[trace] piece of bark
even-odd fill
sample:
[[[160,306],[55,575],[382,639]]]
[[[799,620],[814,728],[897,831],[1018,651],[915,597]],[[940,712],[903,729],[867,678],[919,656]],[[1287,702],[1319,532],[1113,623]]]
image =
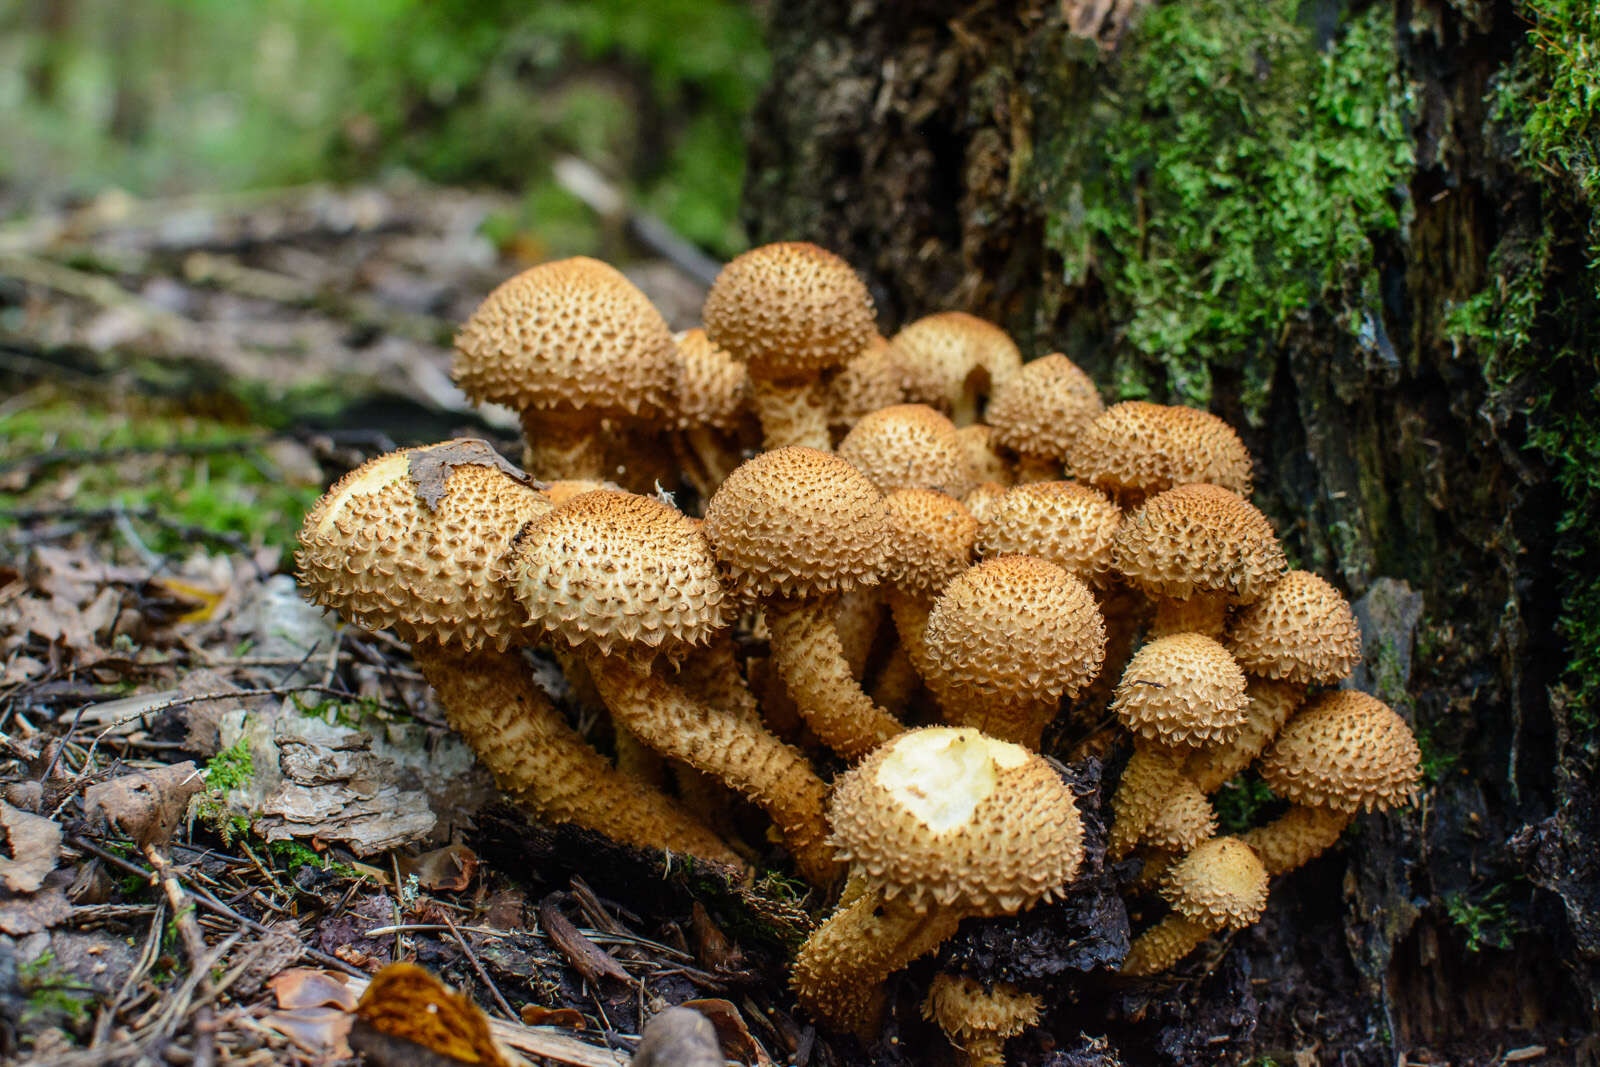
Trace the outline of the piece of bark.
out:
[[[183,817],[191,798],[206,788],[204,778],[191,760],[174,765],[133,772],[89,788],[85,793],[84,806],[86,819],[100,830],[124,834],[141,847],[164,844],[169,840]]]

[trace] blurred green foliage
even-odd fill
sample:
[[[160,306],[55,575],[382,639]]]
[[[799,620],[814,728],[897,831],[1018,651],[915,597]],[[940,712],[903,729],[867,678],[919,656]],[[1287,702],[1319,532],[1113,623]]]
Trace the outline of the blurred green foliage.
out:
[[[0,12],[0,141],[12,149],[0,156],[0,180],[27,191],[92,193],[111,183],[145,195],[371,177],[398,165],[440,182],[498,185],[526,193],[523,222],[556,252],[592,249],[595,225],[582,207],[552,184],[549,164],[562,153],[575,153],[624,183],[640,202],[690,238],[724,256],[743,246],[735,214],[743,171],[742,123],[768,70],[758,13],[738,0],[664,0],[646,5],[610,0],[551,0],[532,5],[501,0],[55,0]]]

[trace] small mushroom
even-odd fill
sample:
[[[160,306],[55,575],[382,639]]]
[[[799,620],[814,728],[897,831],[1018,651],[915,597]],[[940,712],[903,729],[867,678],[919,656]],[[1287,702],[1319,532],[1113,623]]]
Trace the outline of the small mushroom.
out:
[[[1227,645],[1242,668],[1256,675],[1302,685],[1334,685],[1345,678],[1361,659],[1361,631],[1345,598],[1320,576],[1301,570],[1292,570],[1270,588],[1256,601],[1238,612],[1228,628]]]
[[[850,360],[829,379],[827,387],[827,406],[831,431],[841,438],[869,413],[904,402],[904,372],[892,355],[888,340],[874,331],[863,350]]]
[[[885,492],[900,488],[930,489],[959,497],[969,490],[974,482],[966,454],[957,437],[956,426],[946,417],[926,404],[900,404],[874,411],[862,418],[839,445],[838,454],[863,471],[872,483]]]
[[[674,335],[678,364],[677,389],[669,421],[684,456],[685,475],[706,498],[739,462],[736,450],[726,443],[748,417],[751,387],[747,367],[711,341],[702,328],[696,328]]]
[[[1079,437],[1105,408],[1094,382],[1065,355],[1054,353],[1024,364],[993,396],[984,417],[994,429],[994,441],[1018,454],[1018,482],[1057,481]]]
[[[884,498],[890,527],[887,596],[901,647],[919,678],[929,672],[924,635],[931,606],[949,582],[970,568],[978,525],[960,502],[945,493],[924,489],[896,489]]]
[[[980,555],[987,557],[1010,554],[1027,554],[1055,562],[1087,583],[1103,585],[1112,575],[1112,543],[1123,516],[1121,510],[1101,491],[1076,481],[1039,481],[1011,488],[999,498],[985,520],[979,542]]]
[[[1093,420],[1075,440],[1068,466],[1073,475],[1116,495],[1128,507],[1147,496],[1175,486],[1196,483],[1217,484],[1248,498],[1252,487],[1252,460],[1236,432],[1223,419],[1194,408],[1129,401],[1111,406]]]
[[[1182,771],[1205,795],[1213,794],[1225,783],[1247,768],[1270,744],[1305,699],[1305,687],[1247,675],[1247,704],[1245,722],[1233,739],[1199,748],[1187,757]]]
[[[1241,929],[1257,920],[1266,907],[1269,877],[1256,853],[1237,837],[1220,837],[1204,841],[1166,871],[1161,893],[1174,909],[1173,913],[1135,939],[1120,971],[1129,976],[1150,976],[1169,969],[1213,933],[1226,929]]]
[[[970,1067],[1005,1067],[1004,1042],[1038,1023],[1043,1003],[1037,995],[1024,992],[1008,982],[996,982],[987,989],[978,981],[967,976],[941,972],[933,979],[922,1007],[924,1017],[936,1023],[954,1045],[962,1050]]]
[[[1413,800],[1420,783],[1420,752],[1410,728],[1386,703],[1354,690],[1335,690],[1314,698],[1286,725],[1260,763],[1261,775],[1274,792],[1294,804],[1288,813],[1264,827],[1248,831],[1242,839],[1258,853],[1269,874],[1277,875],[1296,869],[1333,845],[1359,810],[1387,810]]]
[[[884,1006],[884,982],[890,974],[941,945],[967,916],[1016,914],[1041,900],[1064,894],[1083,857],[1082,826],[1071,791],[1046,761],[1024,749],[968,729],[933,727],[903,733],[839,778],[828,810],[839,858],[852,864],[850,883],[837,911],[801,946],[791,978],[802,1006],[826,1026],[869,1039],[879,1030]]]
[[[1014,342],[1001,328],[964,312],[940,312],[923,317],[901,329],[890,341],[894,356],[905,372],[907,400],[931,405],[949,414],[958,427],[977,421],[981,397],[993,393],[1022,367],[1021,356]]]
[[[1009,461],[996,450],[993,428],[983,423],[973,423],[957,428],[957,439],[965,454],[975,483],[993,482],[1008,487],[1015,480]]]

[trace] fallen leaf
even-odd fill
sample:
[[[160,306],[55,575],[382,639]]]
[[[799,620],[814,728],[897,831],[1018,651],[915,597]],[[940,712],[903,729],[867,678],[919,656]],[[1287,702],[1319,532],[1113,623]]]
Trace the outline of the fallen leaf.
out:
[[[263,1016],[260,1022],[280,1033],[312,1055],[334,1059],[346,1059],[354,1055],[348,1040],[354,1017],[346,1011],[329,1007],[318,1007],[272,1011]]]
[[[31,895],[19,896],[7,901],[0,901],[0,931],[16,936],[43,931],[66,921],[71,915],[72,907],[61,887],[50,886]]]
[[[463,438],[422,449],[413,450],[408,461],[408,474],[414,486],[417,498],[431,511],[445,492],[445,484],[455,467],[466,465],[480,465],[494,468],[523,484],[536,488],[541,487],[529,475],[505,459],[487,442],[474,438]]]
[[[747,962],[740,949],[727,938],[715,924],[701,904],[697,901],[692,903],[691,924],[696,959],[708,970],[719,975],[739,975],[747,973]]]
[[[718,1033],[712,1022],[700,1012],[681,1006],[668,1009],[652,1018],[646,1026],[639,1044],[631,1061],[631,1067],[726,1067],[718,1044]]]
[[[736,1006],[724,999],[708,998],[682,1002],[680,1007],[693,1009],[707,1018],[714,1027],[723,1051],[729,1058],[755,1064],[759,1067],[771,1067],[772,1061],[762,1045],[751,1034]]]
[[[407,1042],[462,1063],[507,1067],[507,1062],[494,1043],[486,1016],[469,998],[444,986],[437,978],[423,968],[407,963],[390,964],[375,976],[354,1011],[360,1023],[385,1036]],[[352,1045],[359,1049],[363,1046],[361,1026],[352,1035]],[[391,1064],[411,1063],[412,1059],[386,1059]],[[367,1047],[368,1057],[382,1049]]]
[[[332,1006],[347,1011],[354,1011],[359,999],[340,975],[327,971],[308,968],[289,968],[268,979],[266,984],[273,994],[280,1009],[291,1009]]]
[[[586,937],[563,915],[550,898],[540,904],[538,912],[540,926],[552,942],[591,985],[597,984],[600,977],[607,976],[631,983],[632,978],[617,960]]]
[[[417,857],[398,857],[396,861],[402,878],[415,875],[421,888],[427,890],[462,891],[469,885],[478,867],[478,858],[466,845],[455,844],[431,851]]]
[[[152,844],[163,844],[169,839],[184,815],[190,798],[205,789],[204,779],[191,760],[178,764],[130,773],[89,788],[84,797],[85,816],[92,825],[126,835],[142,847]]]
[[[0,878],[12,892],[31,893],[39,889],[45,878],[55,867],[59,859],[62,831],[58,825],[49,819],[17,809],[0,799]]]
[[[552,1026],[578,1030],[586,1029],[587,1022],[582,1013],[572,1008],[551,1008],[529,1003],[520,1008],[520,1017],[525,1024],[532,1026]]]

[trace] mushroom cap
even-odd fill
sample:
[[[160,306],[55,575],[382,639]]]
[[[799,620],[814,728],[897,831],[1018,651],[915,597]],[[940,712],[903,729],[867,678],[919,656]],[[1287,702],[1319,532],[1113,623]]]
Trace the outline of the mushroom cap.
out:
[[[1336,690],[1314,697],[1286,725],[1258,765],[1263,778],[1274,792],[1294,803],[1352,813],[1361,810],[1384,810],[1412,801],[1420,782],[1420,752],[1410,727],[1387,704],[1355,690]]]
[[[1229,628],[1227,643],[1236,660],[1250,673],[1305,685],[1331,685],[1347,677],[1361,657],[1361,633],[1356,618],[1344,597],[1329,582],[1305,570],[1291,570],[1256,601],[1239,611]]]
[[[679,365],[667,323],[644,295],[616,269],[595,259],[577,257],[541,264],[517,274],[493,290],[465,322],[456,337],[452,373],[458,385],[472,400],[502,403],[521,411],[536,409],[582,410],[604,416],[628,416],[660,410],[671,404]]]
[[[889,525],[883,495],[859,469],[837,455],[798,445],[768,451],[742,464],[727,477],[708,502],[702,527],[732,585],[745,595],[801,597],[824,594],[877,583],[887,558]]]
[[[829,805],[832,840],[840,860],[852,863],[890,898],[904,896],[912,907],[956,906],[983,914],[1011,914],[1064,891],[1083,859],[1082,827],[1072,792],[1046,761],[1018,745],[996,740],[970,728],[931,727],[904,732],[878,748],[839,778]]]
[[[957,429],[957,438],[967,458],[969,468],[975,483],[992,482],[1002,485],[1009,485],[1015,479],[1009,462],[994,449],[993,427],[983,423],[973,423]]]
[[[949,411],[970,393],[992,392],[1018,371],[1022,364],[1019,349],[1003,329],[964,312],[939,312],[919,319],[901,329],[890,342],[897,360],[904,370],[908,399]]]
[[[974,487],[961,498],[963,504],[979,523],[981,527],[992,518],[1000,501],[1008,490],[1006,486],[997,482],[983,482]]]
[[[1244,725],[1248,713],[1247,680],[1242,670],[1220,643],[1199,633],[1169,635],[1144,645],[1130,660],[1114,693],[1112,708],[1130,732],[1164,745],[1196,747],[1229,741]]]
[[[595,490],[575,497],[525,525],[515,539],[506,562],[506,578],[533,625],[573,646],[592,645],[608,653],[617,647],[650,649],[704,643],[724,623],[724,593],[708,543],[685,516],[657,499],[615,490]]]
[[[1076,692],[1095,678],[1104,658],[1105,626],[1094,599],[1083,582],[1052,562],[1030,556],[1003,556],[977,564],[949,582],[930,611],[924,637],[929,658],[937,667],[924,679],[930,690],[943,702],[972,702],[975,693],[992,700],[1054,700]]]
[[[1169,868],[1163,879],[1162,895],[1178,912],[1210,929],[1245,927],[1256,921],[1265,910],[1269,886],[1268,875],[1256,853],[1236,837],[1217,837],[1202,842]]]
[[[392,629],[407,641],[436,643],[473,650],[489,645],[503,650],[526,633],[526,617],[499,579],[503,559],[518,528],[552,508],[527,477],[481,440],[460,439],[425,448],[404,449],[369,461],[337,481],[304,518],[296,560],[306,598],[369,630]]]
[[[548,499],[552,506],[559,506],[579,495],[602,489],[621,489],[614,482],[588,479],[558,479],[544,484],[540,492]]]
[[[874,484],[884,491],[900,488],[928,488],[960,497],[972,486],[972,473],[951,419],[925,404],[897,404],[868,413],[856,423],[838,446],[838,454],[861,469]]]
[[[1011,488],[995,503],[983,525],[979,546],[981,555],[1030,554],[1057,563],[1086,581],[1096,581],[1111,572],[1113,539],[1122,519],[1122,512],[1103,492],[1077,481],[1032,482]]]
[[[1074,444],[1088,426],[1105,408],[1093,381],[1079,367],[1062,354],[1054,353],[1027,363],[1000,388],[996,389],[985,412],[985,421],[994,428],[994,440],[1017,453],[1067,461]]]
[[[1088,425],[1073,443],[1068,467],[1074,475],[1113,493],[1132,492],[1154,493],[1178,485],[1203,482],[1220,485],[1248,497],[1252,487],[1252,460],[1236,432],[1222,419],[1198,409],[1128,400],[1108,408]]]
[[[1038,996],[1024,992],[1008,982],[997,982],[989,989],[971,977],[941,971],[933,980],[922,1007],[924,1017],[936,1023],[948,1036],[962,1041],[977,1037],[992,1036],[1004,1039],[1013,1036],[1038,1023],[1042,1002]]]
[[[978,523],[958,500],[942,492],[913,488],[892,490],[885,498],[890,530],[890,544],[887,578],[900,588],[920,597],[931,598],[937,596],[949,582],[969,568],[978,532]]]
[[[802,380],[815,378],[828,368],[842,366],[864,350],[876,331],[873,302],[863,282],[842,258],[805,241],[763,245],[743,253],[724,266],[709,291],[701,314],[709,338],[748,365],[751,377],[767,380]]]
[[[1185,484],[1154,495],[1124,518],[1113,543],[1113,566],[1149,593],[1181,599],[1198,592],[1225,592],[1244,604],[1256,600],[1287,571],[1287,563],[1271,525],[1259,510],[1232,491],[1212,484]]]
[[[887,339],[874,332],[866,347],[842,367],[829,381],[827,388],[827,403],[830,425],[846,432],[870,412],[901,403],[904,399],[903,372],[893,357]]]
[[[748,409],[750,394],[750,382],[747,367],[711,341],[702,328],[694,328],[676,335],[675,342],[679,365],[676,399],[673,409],[673,428],[684,430],[706,427],[729,429],[735,427]]]

